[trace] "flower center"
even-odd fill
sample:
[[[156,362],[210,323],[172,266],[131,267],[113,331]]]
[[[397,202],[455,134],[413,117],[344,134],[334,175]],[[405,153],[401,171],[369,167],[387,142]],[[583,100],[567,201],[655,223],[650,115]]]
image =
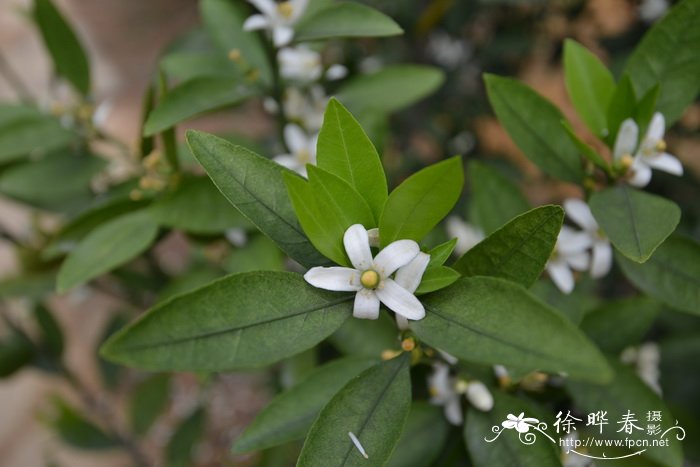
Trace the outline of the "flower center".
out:
[[[375,289],[379,284],[380,280],[380,276],[376,271],[372,270],[366,270],[361,274],[360,281],[363,287],[370,289]]]
[[[620,165],[625,171],[627,170],[633,165],[634,161],[633,156],[629,154],[624,154],[620,159]]]
[[[297,154],[297,157],[300,163],[305,164],[311,162],[311,155],[309,151],[305,149],[301,149]]]
[[[278,11],[282,17],[289,19],[292,16],[293,12],[293,7],[291,1],[286,1],[278,4]]]
[[[655,150],[658,152],[664,152],[666,149],[666,142],[662,139],[661,139],[657,141],[655,145]]]

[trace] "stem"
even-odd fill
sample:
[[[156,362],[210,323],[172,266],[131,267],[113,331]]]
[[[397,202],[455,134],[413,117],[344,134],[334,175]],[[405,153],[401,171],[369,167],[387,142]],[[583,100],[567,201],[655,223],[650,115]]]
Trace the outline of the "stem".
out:
[[[180,167],[177,153],[176,136],[176,126],[172,126],[161,133],[161,139],[165,155],[173,171],[176,173],[180,173]],[[161,102],[167,95],[168,91],[167,79],[164,72],[161,69],[159,76],[159,84],[160,98]]]
[[[270,41],[265,41],[266,46],[266,50],[271,67],[272,75],[272,98],[276,101],[278,108],[277,116],[276,117],[278,129],[278,138],[286,152],[290,152],[284,137],[284,128],[287,123],[283,102],[283,96],[284,90],[282,83],[279,69],[279,65],[277,61],[277,51]]]
[[[3,75],[10,86],[22,101],[27,102],[32,102],[33,98],[27,87],[25,87],[20,77],[14,72],[9,63],[0,52],[0,75]]]

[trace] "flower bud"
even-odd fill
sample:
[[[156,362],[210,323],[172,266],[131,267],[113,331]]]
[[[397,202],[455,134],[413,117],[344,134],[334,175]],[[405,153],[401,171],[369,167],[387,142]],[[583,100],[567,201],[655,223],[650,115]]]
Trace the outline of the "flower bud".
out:
[[[466,396],[471,405],[481,411],[490,411],[493,407],[493,396],[485,385],[479,381],[474,381],[468,385],[466,392]]]

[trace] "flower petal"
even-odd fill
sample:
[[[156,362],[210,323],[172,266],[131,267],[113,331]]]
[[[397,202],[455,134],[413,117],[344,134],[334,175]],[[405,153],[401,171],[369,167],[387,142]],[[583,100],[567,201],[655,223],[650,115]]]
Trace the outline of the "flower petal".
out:
[[[421,280],[430,260],[430,255],[422,252],[419,252],[414,259],[406,265],[398,269],[394,278],[395,282],[410,293],[414,293],[420,284]]]
[[[650,181],[652,176],[652,172],[650,167],[644,163],[638,158],[636,158],[631,170],[632,170],[632,175],[628,182],[633,186],[638,187],[645,187]]]
[[[304,131],[298,125],[294,124],[289,124],[284,127],[284,138],[285,142],[290,150],[294,153],[298,153],[307,149],[307,141],[308,139]]]
[[[380,302],[374,291],[366,289],[361,289],[356,293],[353,310],[353,315],[355,318],[376,320],[378,318],[380,309]]]
[[[444,410],[445,416],[449,422],[453,425],[458,426],[463,423],[463,415],[462,408],[459,397],[452,397],[444,406]]]
[[[597,222],[593,216],[589,207],[584,201],[575,198],[571,198],[564,201],[564,206],[567,216],[570,218],[585,230],[592,231],[597,231],[599,227]]]
[[[284,154],[282,155],[276,156],[272,159],[279,164],[287,168],[298,172],[303,166],[296,157],[290,154]]]
[[[466,396],[472,406],[481,411],[490,411],[493,407],[494,400],[492,395],[486,386],[481,381],[475,381],[467,385]]]
[[[364,271],[372,268],[373,263],[372,256],[369,244],[368,231],[360,224],[354,224],[347,229],[344,235],[343,240],[345,250],[353,266],[360,271]]]
[[[574,279],[573,274],[567,265],[561,261],[555,260],[547,263],[546,269],[550,277],[554,283],[563,293],[567,294],[571,293],[574,287]]]
[[[369,243],[370,247],[380,248],[380,244],[379,229],[377,228],[373,228],[368,230],[367,231],[368,236],[369,240]]]
[[[584,251],[592,245],[593,241],[592,235],[588,232],[584,231],[577,231],[567,226],[563,226],[560,231],[557,241],[556,248],[558,252],[565,256],[567,255]]]
[[[632,155],[634,152],[637,145],[638,134],[639,132],[637,124],[633,120],[629,118],[622,122],[615,142],[613,154],[614,154],[614,160],[619,160],[622,156],[627,154]]]
[[[271,17],[277,15],[277,5],[275,1],[271,0],[247,0],[252,4],[260,11],[266,15]]]
[[[421,302],[411,293],[397,284],[393,279],[384,279],[381,285],[375,291],[379,300],[394,312],[402,315],[408,319],[417,320],[424,318],[425,314],[425,310]]]
[[[663,139],[665,131],[665,119],[662,113],[656,112],[653,116],[649,124],[646,134],[644,138],[645,142],[649,142],[653,146],[655,146],[657,142]]]
[[[586,271],[589,267],[589,254],[586,250],[581,252],[573,253],[567,255],[563,258],[565,261],[572,269],[580,271]]]
[[[374,260],[374,266],[379,274],[384,278],[388,277],[400,267],[404,266],[410,262],[420,251],[418,244],[412,240],[398,240],[390,244],[378,253]]]
[[[334,291],[357,291],[362,288],[359,277],[359,273],[354,269],[342,267],[313,267],[303,276],[307,283],[318,288]]]
[[[269,27],[270,23],[268,18],[264,16],[259,14],[255,14],[246,19],[243,25],[243,31],[250,31],[254,30],[265,29]]]
[[[663,153],[658,156],[647,158],[646,163],[653,168],[659,170],[675,175],[679,176],[683,175],[683,167],[680,161],[673,155],[667,153]]]
[[[308,0],[291,0],[292,10],[292,14],[290,18],[290,22],[293,23],[297,21],[303,14],[306,10],[308,4]]]
[[[397,314],[395,314],[395,319],[397,326],[397,327],[400,331],[404,331],[409,329],[410,327],[409,322],[406,318],[401,315]]]
[[[455,248],[456,253],[461,255],[465,253],[485,238],[481,230],[465,222],[457,216],[451,216],[447,218],[446,225],[446,230],[449,236],[458,239]]]
[[[596,278],[600,278],[606,275],[610,271],[612,264],[612,248],[608,240],[600,240],[595,243],[592,250],[592,256],[590,270],[591,277]]]
[[[325,76],[327,80],[332,81],[341,79],[345,77],[348,73],[348,69],[343,65],[338,64],[334,64],[329,67],[326,71]]]
[[[294,34],[294,30],[290,27],[286,26],[278,26],[273,29],[273,42],[276,47],[281,47],[286,45],[290,43],[292,39]]]

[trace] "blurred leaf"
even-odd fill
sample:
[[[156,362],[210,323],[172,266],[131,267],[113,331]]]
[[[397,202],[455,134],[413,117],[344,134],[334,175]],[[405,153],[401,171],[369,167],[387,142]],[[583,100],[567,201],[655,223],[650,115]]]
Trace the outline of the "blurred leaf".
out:
[[[123,368],[105,359],[98,356],[97,358],[100,374],[102,381],[106,388],[113,390],[117,387],[120,381],[120,375]],[[121,314],[117,314],[110,319],[107,324],[102,335],[100,336],[99,345],[102,345],[105,341],[128,323],[128,320]]]
[[[680,219],[680,208],[673,202],[664,198],[634,189],[626,185],[619,185],[593,194],[590,198],[589,205],[596,220],[617,250],[633,261],[643,263],[649,259],[654,251],[675,229]]]
[[[145,209],[124,215],[103,224],[88,234],[68,256],[62,264],[57,277],[57,292],[61,293],[110,271],[115,268],[126,263],[146,250],[155,240],[158,230],[157,225]]]
[[[50,311],[44,305],[37,305],[34,310],[34,316],[38,324],[41,331],[41,342],[49,351],[53,357],[60,358],[64,349],[64,337],[60,326]]]
[[[189,52],[175,52],[165,55],[160,61],[160,68],[170,79],[174,79],[181,82],[186,82],[198,78],[208,77],[227,78],[233,82],[240,80],[242,76],[241,70],[223,53]]]
[[[404,354],[392,360],[385,361],[368,369],[352,380],[331,399],[318,416],[307,437],[297,464],[299,467],[316,466],[360,466],[367,465],[367,461],[353,443],[348,433],[353,433],[364,448],[372,465],[385,465],[399,440],[410,409],[411,399],[411,389],[409,355]]]
[[[250,272],[258,270],[273,271],[279,271],[284,270],[284,256],[275,243],[263,235],[257,235],[244,246],[235,250],[224,260],[223,267],[228,273],[235,273]]]
[[[330,342],[341,352],[346,355],[371,357],[376,358],[380,357],[385,350],[399,350],[399,332],[393,319],[386,313],[380,313],[379,318],[375,320],[349,319],[329,338]]]
[[[661,245],[650,259],[645,264],[637,264],[617,254],[616,259],[626,277],[637,287],[652,297],[680,311],[696,314],[700,314],[700,245],[691,239],[679,237],[670,237]]]
[[[447,287],[456,281],[460,276],[460,274],[452,268],[444,266],[433,267],[427,268],[422,277],[421,282],[418,288],[415,292],[415,295],[421,295],[433,292]]]
[[[610,370],[604,358],[593,344],[573,325],[559,313],[537,299],[520,286],[502,279],[485,277],[463,278],[439,293],[428,296],[422,300],[426,310],[426,316],[423,320],[412,322],[411,327],[420,339],[466,361],[489,364],[507,364],[524,369],[567,373],[570,378],[597,381],[604,381],[610,377]]]
[[[282,250],[303,265],[308,267],[326,263],[326,261],[310,242],[300,227],[283,181],[283,174],[292,172],[275,163],[239,146],[235,146],[220,138],[205,133],[188,131],[187,140],[192,152],[205,169],[214,183],[229,201],[237,208],[262,232],[278,244]]]
[[[165,455],[166,461],[168,467],[187,467],[193,465],[193,449],[204,433],[206,418],[206,414],[203,408],[199,408],[180,424],[171,438],[167,446]]]
[[[295,27],[296,31],[294,40],[298,42],[335,38],[366,37],[381,37],[398,35],[404,32],[394,20],[377,10],[361,4],[349,2],[339,2],[331,5],[318,11],[302,21]]]
[[[681,335],[671,335],[659,341],[659,349],[661,358],[659,368],[661,377],[660,381],[663,391],[664,399],[670,403],[678,404],[690,411],[694,416],[697,423],[697,418],[700,414],[700,400],[697,396],[700,392],[700,379],[697,372],[691,371],[691,367],[695,367],[700,359],[700,333],[692,332]]]
[[[592,163],[596,166],[607,172],[609,169],[609,165],[605,159],[592,147],[579,138],[568,121],[562,121],[563,128],[577,148],[580,154],[587,158]]]
[[[25,366],[30,364],[35,356],[35,348],[31,341],[29,341],[25,335],[12,331],[7,335],[0,339],[0,378],[8,377]]]
[[[299,274],[282,272],[256,272],[230,275],[194,291],[157,305],[144,315],[111,338],[102,346],[101,355],[113,361],[132,366],[155,371],[220,371],[265,366],[310,348],[338,329],[351,313],[353,296],[329,292],[309,286]]]
[[[90,72],[88,60],[85,52],[76,35],[61,13],[56,8],[50,0],[34,0],[34,18],[37,23],[45,44],[52,58],[57,73],[67,79],[82,94],[87,96],[90,92]]]
[[[232,452],[245,452],[264,449],[293,440],[303,438],[306,434],[320,411],[329,400],[354,377],[376,363],[376,359],[353,357],[348,357],[335,360],[317,369],[299,384],[275,397],[257,416],[236,441]]]
[[[58,434],[62,441],[73,447],[89,450],[99,450],[110,449],[119,447],[119,443],[90,421],[59,397],[54,395],[53,402],[54,410],[56,411],[55,415],[46,419],[47,424]]]
[[[0,298],[22,297],[37,300],[42,299],[55,288],[55,270],[49,270],[51,271],[33,272],[27,273],[23,275],[6,278],[0,282]]]
[[[154,422],[165,409],[170,401],[170,383],[171,379],[169,374],[159,374],[150,377],[141,383],[132,391],[130,402],[130,413],[131,427],[134,433],[140,436],[145,435]]]
[[[607,111],[607,120],[609,133],[605,139],[610,147],[614,146],[620,126],[625,119],[633,117],[637,105],[635,92],[631,81],[629,75],[623,75],[616,86],[615,91],[610,100]]]
[[[380,239],[382,246],[386,246],[395,240],[410,239],[420,242],[453,208],[461,194],[464,179],[464,175],[461,158],[457,156],[432,165],[410,176],[391,192],[385,206],[379,222]]]
[[[661,85],[660,96],[656,107],[666,118],[666,125],[670,126],[680,117],[686,107],[695,100],[700,90],[700,81],[696,78],[700,73],[700,0],[683,0],[676,5],[647,32],[628,60],[625,71],[630,77],[638,96],[642,95],[657,84]]]
[[[208,284],[217,279],[221,278],[223,273],[217,269],[211,267],[201,266],[196,266],[191,268],[185,273],[172,278],[160,291],[158,295],[158,302],[163,302],[177,295],[193,291],[200,287]]]
[[[513,281],[526,287],[531,287],[541,274],[554,249],[564,216],[562,207],[550,205],[533,209],[515,218],[465,253],[452,267],[463,275],[472,276],[478,275],[499,277]]]
[[[37,110],[29,107],[0,104],[0,163],[5,163],[22,157],[32,152],[41,150],[45,151],[65,146],[77,138],[72,132],[64,128],[57,119],[51,116],[42,114]]]
[[[561,124],[564,117],[553,104],[526,85],[514,79],[487,74],[484,78],[490,102],[500,122],[513,140],[531,161],[551,176],[575,183],[581,182],[582,172],[578,151]],[[537,118],[533,118],[533,109],[536,109]]]
[[[455,238],[438,245],[428,251],[430,258],[428,268],[443,265],[450,257],[457,243],[457,239]]]
[[[589,278],[578,282],[576,287],[570,294],[563,294],[551,280],[543,278],[535,282],[529,291],[537,297],[557,310],[574,324],[578,326],[585,314],[589,310],[597,306],[599,301],[593,289],[597,282]]]
[[[400,439],[387,465],[389,467],[421,467],[433,465],[433,463],[443,448],[447,439],[449,428],[443,414],[442,408],[422,402],[414,402],[411,407],[407,421]]]

